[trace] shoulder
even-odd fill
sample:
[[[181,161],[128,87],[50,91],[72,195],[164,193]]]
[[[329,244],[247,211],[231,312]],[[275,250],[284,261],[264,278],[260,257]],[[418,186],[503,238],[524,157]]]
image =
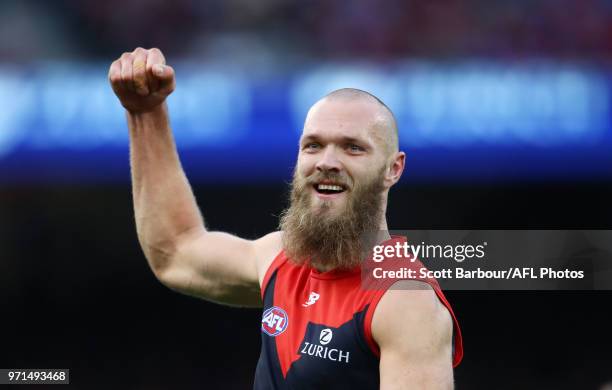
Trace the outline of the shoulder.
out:
[[[372,334],[380,348],[380,372],[381,388],[403,388],[414,387],[432,389],[453,389],[452,320],[449,312],[439,300],[434,290],[423,282],[413,281],[403,281],[386,292],[375,311],[372,326]]]
[[[451,315],[445,306],[441,303],[432,287],[423,282],[411,280],[398,282],[383,295],[375,310],[372,321],[372,336],[379,346],[382,354],[387,349],[394,349],[417,354],[428,353],[425,349],[437,346],[441,348],[450,347],[452,339],[453,324]]]
[[[253,242],[256,255],[255,254],[256,259],[258,274],[260,285],[270,265],[282,249],[282,238],[283,234],[282,231],[274,231],[258,239]]]

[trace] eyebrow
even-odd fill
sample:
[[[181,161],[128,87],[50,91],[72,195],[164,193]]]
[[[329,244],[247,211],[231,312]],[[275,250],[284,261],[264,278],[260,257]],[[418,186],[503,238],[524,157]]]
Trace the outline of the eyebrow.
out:
[[[366,146],[367,148],[371,147],[371,143],[367,140],[363,139],[359,139],[354,137],[345,136],[341,136],[339,139],[342,144],[352,143]],[[308,135],[304,137],[300,141],[301,145],[308,142],[321,141],[321,137],[315,134],[311,134],[313,135]]]

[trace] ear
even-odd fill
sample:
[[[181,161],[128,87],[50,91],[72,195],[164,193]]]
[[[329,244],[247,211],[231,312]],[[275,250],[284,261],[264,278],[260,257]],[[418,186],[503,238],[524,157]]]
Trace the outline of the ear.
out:
[[[399,181],[404,169],[405,165],[405,160],[406,154],[402,151],[393,154],[389,161],[389,165],[386,170],[385,177],[385,187],[389,188]]]

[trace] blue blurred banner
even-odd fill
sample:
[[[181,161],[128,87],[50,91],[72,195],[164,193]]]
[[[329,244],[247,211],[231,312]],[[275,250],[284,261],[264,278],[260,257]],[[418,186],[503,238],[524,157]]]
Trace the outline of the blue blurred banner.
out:
[[[407,180],[474,180],[499,181],[532,179],[603,180],[612,178],[611,74],[596,68],[552,62],[532,62],[513,65],[484,62],[439,63],[419,62],[401,62],[387,65],[328,64],[279,73],[255,74],[222,66],[183,63],[176,65],[177,89],[169,99],[172,124],[183,161],[190,178],[200,182],[275,182],[290,178],[297,151],[297,144],[306,112],[315,101],[332,90],[344,87],[360,88],[375,94],[388,104],[398,118],[401,147],[408,152]],[[129,180],[128,141],[124,112],[108,85],[106,65],[46,63],[24,68],[0,66],[0,183],[64,182],[121,182]]]

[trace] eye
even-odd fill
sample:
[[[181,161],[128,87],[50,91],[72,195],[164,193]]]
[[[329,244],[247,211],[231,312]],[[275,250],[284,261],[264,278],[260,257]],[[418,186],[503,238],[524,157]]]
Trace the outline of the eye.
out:
[[[311,142],[306,144],[305,144],[303,148],[304,151],[316,151],[321,148],[319,147],[321,146],[319,143],[315,142]]]
[[[365,149],[362,147],[358,145],[354,144],[348,144],[347,146],[347,150],[352,153],[360,153],[365,152]]]

